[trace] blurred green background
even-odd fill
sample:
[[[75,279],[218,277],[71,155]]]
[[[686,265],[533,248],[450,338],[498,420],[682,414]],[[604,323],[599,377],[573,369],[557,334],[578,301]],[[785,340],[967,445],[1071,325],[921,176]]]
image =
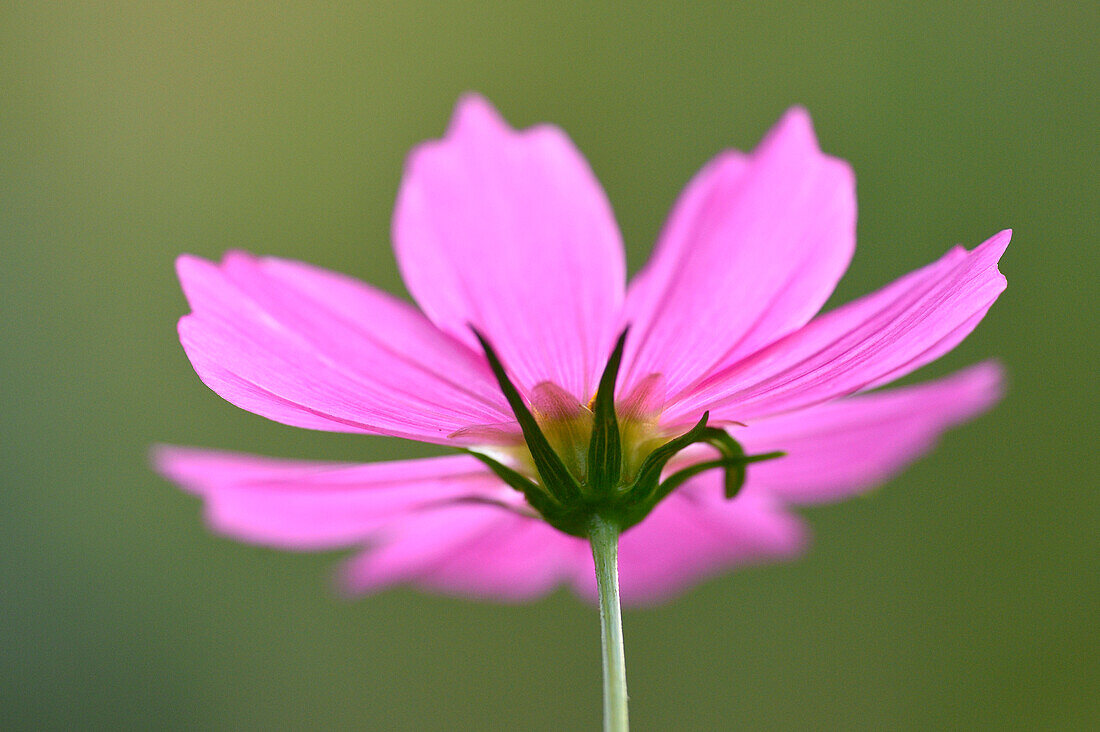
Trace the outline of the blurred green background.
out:
[[[145,456],[152,442],[194,444],[304,458],[374,460],[439,452],[391,440],[306,432],[265,421],[226,404],[198,382],[176,341],[175,320],[186,311],[171,265],[180,251],[215,257],[232,247],[308,260],[404,293],[389,248],[389,219],[404,156],[417,141],[441,134],[456,96],[470,88],[487,94],[514,124],[555,121],[575,138],[608,190],[625,234],[632,270],[641,265],[675,195],[700,164],[725,146],[751,147],[789,104],[811,109],[824,149],[852,161],[860,181],[860,251],[833,302],[858,296],[962,243],[973,246],[1005,226],[1017,231],[1003,266],[1010,287],[976,334],[919,378],[998,355],[1012,375],[1009,395],[996,411],[949,435],[935,454],[868,499],[805,511],[817,540],[804,560],[716,577],[668,604],[624,617],[635,730],[779,729],[1084,728],[1100,724],[1100,608],[1096,431],[1097,5],[1089,3],[994,4],[800,4],[380,3],[15,3],[0,9],[0,421],[0,725],[6,728],[415,729],[595,729],[600,715],[597,613],[563,592],[531,605],[498,606],[395,590],[350,603],[330,593],[333,555],[291,555],[243,546],[208,535],[197,502],[150,473]]]

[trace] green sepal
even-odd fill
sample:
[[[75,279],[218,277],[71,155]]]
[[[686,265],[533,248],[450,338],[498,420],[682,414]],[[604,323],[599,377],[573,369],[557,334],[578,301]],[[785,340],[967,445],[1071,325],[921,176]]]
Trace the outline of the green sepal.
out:
[[[746,456],[744,449],[729,433],[722,429],[711,427],[705,432],[704,440],[716,448],[729,463],[725,473],[725,497],[730,500],[737,495],[743,486],[746,479],[746,466],[751,463],[778,458],[784,456],[785,452],[774,452],[750,456]]]
[[[630,494],[638,495],[642,502],[647,502],[649,497],[657,488],[661,472],[669,460],[677,453],[692,444],[699,441],[707,428],[707,421],[709,417],[709,412],[705,412],[697,424],[689,431],[657,448],[647,456],[639,470],[633,485],[629,490]]]
[[[557,507],[552,498],[548,495],[535,483],[517,471],[482,453],[468,449],[464,451],[482,462],[498,477],[511,487],[521,492],[534,509],[545,516],[555,514]]]
[[[475,327],[470,327],[482,346],[494,375],[519,424],[536,468],[547,491],[560,503],[568,503],[576,500],[580,495],[580,488],[560,457],[553,449],[517,389],[508,377],[500,360],[484,336]]]
[[[629,485],[621,484],[624,458],[621,433],[614,402],[616,382],[624,351],[627,329],[621,333],[601,377],[592,406],[593,422],[583,476],[575,477],[551,445],[520,393],[508,376],[499,358],[485,337],[471,326],[485,353],[492,371],[521,428],[526,446],[537,473],[536,480],[480,452],[467,450],[501,480],[524,495],[528,504],[552,526],[570,535],[585,539],[593,516],[601,516],[626,530],[644,519],[661,501],[691,478],[708,470],[724,470],[724,495],[731,500],[745,485],[747,464],[782,457],[782,451],[747,456],[741,445],[723,429],[708,426],[709,412],[705,412],[691,429],[651,451],[645,458]],[[720,458],[690,465],[661,481],[662,473],[671,459],[685,448],[702,441],[718,449]]]
[[[689,479],[708,470],[720,468],[725,470],[728,479],[729,474],[735,471],[742,476],[745,474],[745,466],[751,463],[759,462],[782,457],[786,453],[778,452],[773,452],[749,456],[745,455],[734,457],[729,457],[698,463],[681,470],[669,476],[665,481],[661,483],[651,500],[655,504],[662,500]],[[728,482],[726,497],[733,498],[742,486],[744,481],[743,477],[732,496],[728,493]]]
[[[723,457],[730,460],[744,457],[745,453],[742,447],[730,434],[721,428],[709,427],[704,436],[704,440],[719,450]],[[735,497],[743,486],[746,479],[745,462],[732,464],[726,468],[724,480],[724,491],[726,499],[731,499]]]
[[[598,494],[610,494],[617,486],[621,477],[622,461],[622,450],[620,433],[614,403],[616,381],[621,362],[628,329],[624,329],[619,338],[601,377],[593,406],[594,421],[588,451],[588,485]]]

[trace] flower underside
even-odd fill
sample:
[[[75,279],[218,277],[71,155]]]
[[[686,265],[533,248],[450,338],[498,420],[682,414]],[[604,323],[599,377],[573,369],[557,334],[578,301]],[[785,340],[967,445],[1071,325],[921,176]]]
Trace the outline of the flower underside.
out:
[[[782,451],[749,456],[725,430],[708,425],[709,412],[705,412],[688,432],[666,441],[653,425],[630,414],[620,420],[613,397],[628,330],[622,332],[603,372],[591,408],[536,418],[506,373],[501,362],[488,340],[474,328],[494,375],[521,428],[524,444],[514,452],[515,468],[477,450],[469,451],[508,485],[523,493],[528,503],[552,526],[570,535],[586,538],[593,516],[614,522],[621,531],[632,527],[648,515],[658,503],[687,480],[710,469],[723,469],[726,498],[733,499],[744,485],[747,464],[783,456]],[[703,442],[715,448],[721,457],[697,463],[661,478],[670,460],[685,448]]]

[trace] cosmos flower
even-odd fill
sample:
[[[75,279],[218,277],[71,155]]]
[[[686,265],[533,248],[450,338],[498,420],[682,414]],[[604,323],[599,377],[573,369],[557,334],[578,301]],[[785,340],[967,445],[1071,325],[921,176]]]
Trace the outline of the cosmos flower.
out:
[[[627,286],[620,234],[603,190],[569,139],[553,126],[514,132],[482,98],[462,99],[444,139],[423,144],[412,153],[398,197],[392,233],[398,264],[416,307],[349,277],[295,262],[234,252],[218,263],[183,255],[177,269],[192,312],[179,322],[180,341],[202,381],[230,403],[285,424],[313,429],[407,438],[463,450],[444,457],[361,465],[300,462],[176,447],[157,449],[159,472],[201,497],[212,529],[242,541],[293,550],[356,549],[340,573],[347,591],[361,594],[400,582],[435,591],[508,600],[534,598],[564,583],[594,599],[593,555],[584,536],[583,517],[594,510],[614,516],[623,530],[618,558],[624,603],[654,602],[735,564],[791,557],[804,547],[804,529],[791,506],[838,500],[880,483],[932,446],[942,432],[990,408],[1001,392],[999,366],[987,362],[928,384],[874,391],[945,354],[971,332],[1006,285],[996,265],[1010,238],[1004,231],[969,252],[961,247],[869,295],[817,316],[850,262],[855,247],[855,181],[847,164],[820,152],[806,111],[791,109],[752,153],[723,152],[695,177],[675,205],[650,262]]]

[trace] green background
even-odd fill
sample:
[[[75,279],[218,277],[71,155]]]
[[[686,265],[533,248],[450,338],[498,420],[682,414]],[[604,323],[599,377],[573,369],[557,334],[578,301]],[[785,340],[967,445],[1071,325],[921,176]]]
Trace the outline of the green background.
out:
[[[860,250],[833,303],[856,297],[964,242],[971,247],[1005,226],[1017,231],[1003,265],[1010,287],[975,334],[920,379],[998,355],[1010,370],[1010,392],[996,411],[949,435],[937,451],[872,497],[805,511],[817,539],[804,560],[716,577],[668,604],[624,616],[636,730],[750,728],[1086,728],[1100,723],[1096,390],[1097,6],[1091,3],[756,4],[430,3],[278,4],[274,3],[6,3],[0,13],[0,460],[0,727],[148,728],[595,729],[600,715],[596,611],[562,592],[530,605],[506,606],[427,596],[401,588],[349,603],[329,591],[334,555],[286,555],[213,538],[200,523],[199,504],[150,472],[145,455],[153,442],[194,444],[304,458],[375,460],[439,452],[392,440],[308,432],[275,424],[227,405],[198,382],[176,341],[175,320],[186,311],[171,265],[180,251],[214,257],[231,247],[307,260],[403,293],[389,247],[389,219],[404,157],[414,143],[441,134],[455,99],[463,90],[481,90],[517,125],[553,120],[572,135],[605,185],[625,233],[632,270],[642,264],[672,200],[693,171],[724,146],[751,147],[789,104],[809,106],[824,148],[853,162],[860,185]]]

